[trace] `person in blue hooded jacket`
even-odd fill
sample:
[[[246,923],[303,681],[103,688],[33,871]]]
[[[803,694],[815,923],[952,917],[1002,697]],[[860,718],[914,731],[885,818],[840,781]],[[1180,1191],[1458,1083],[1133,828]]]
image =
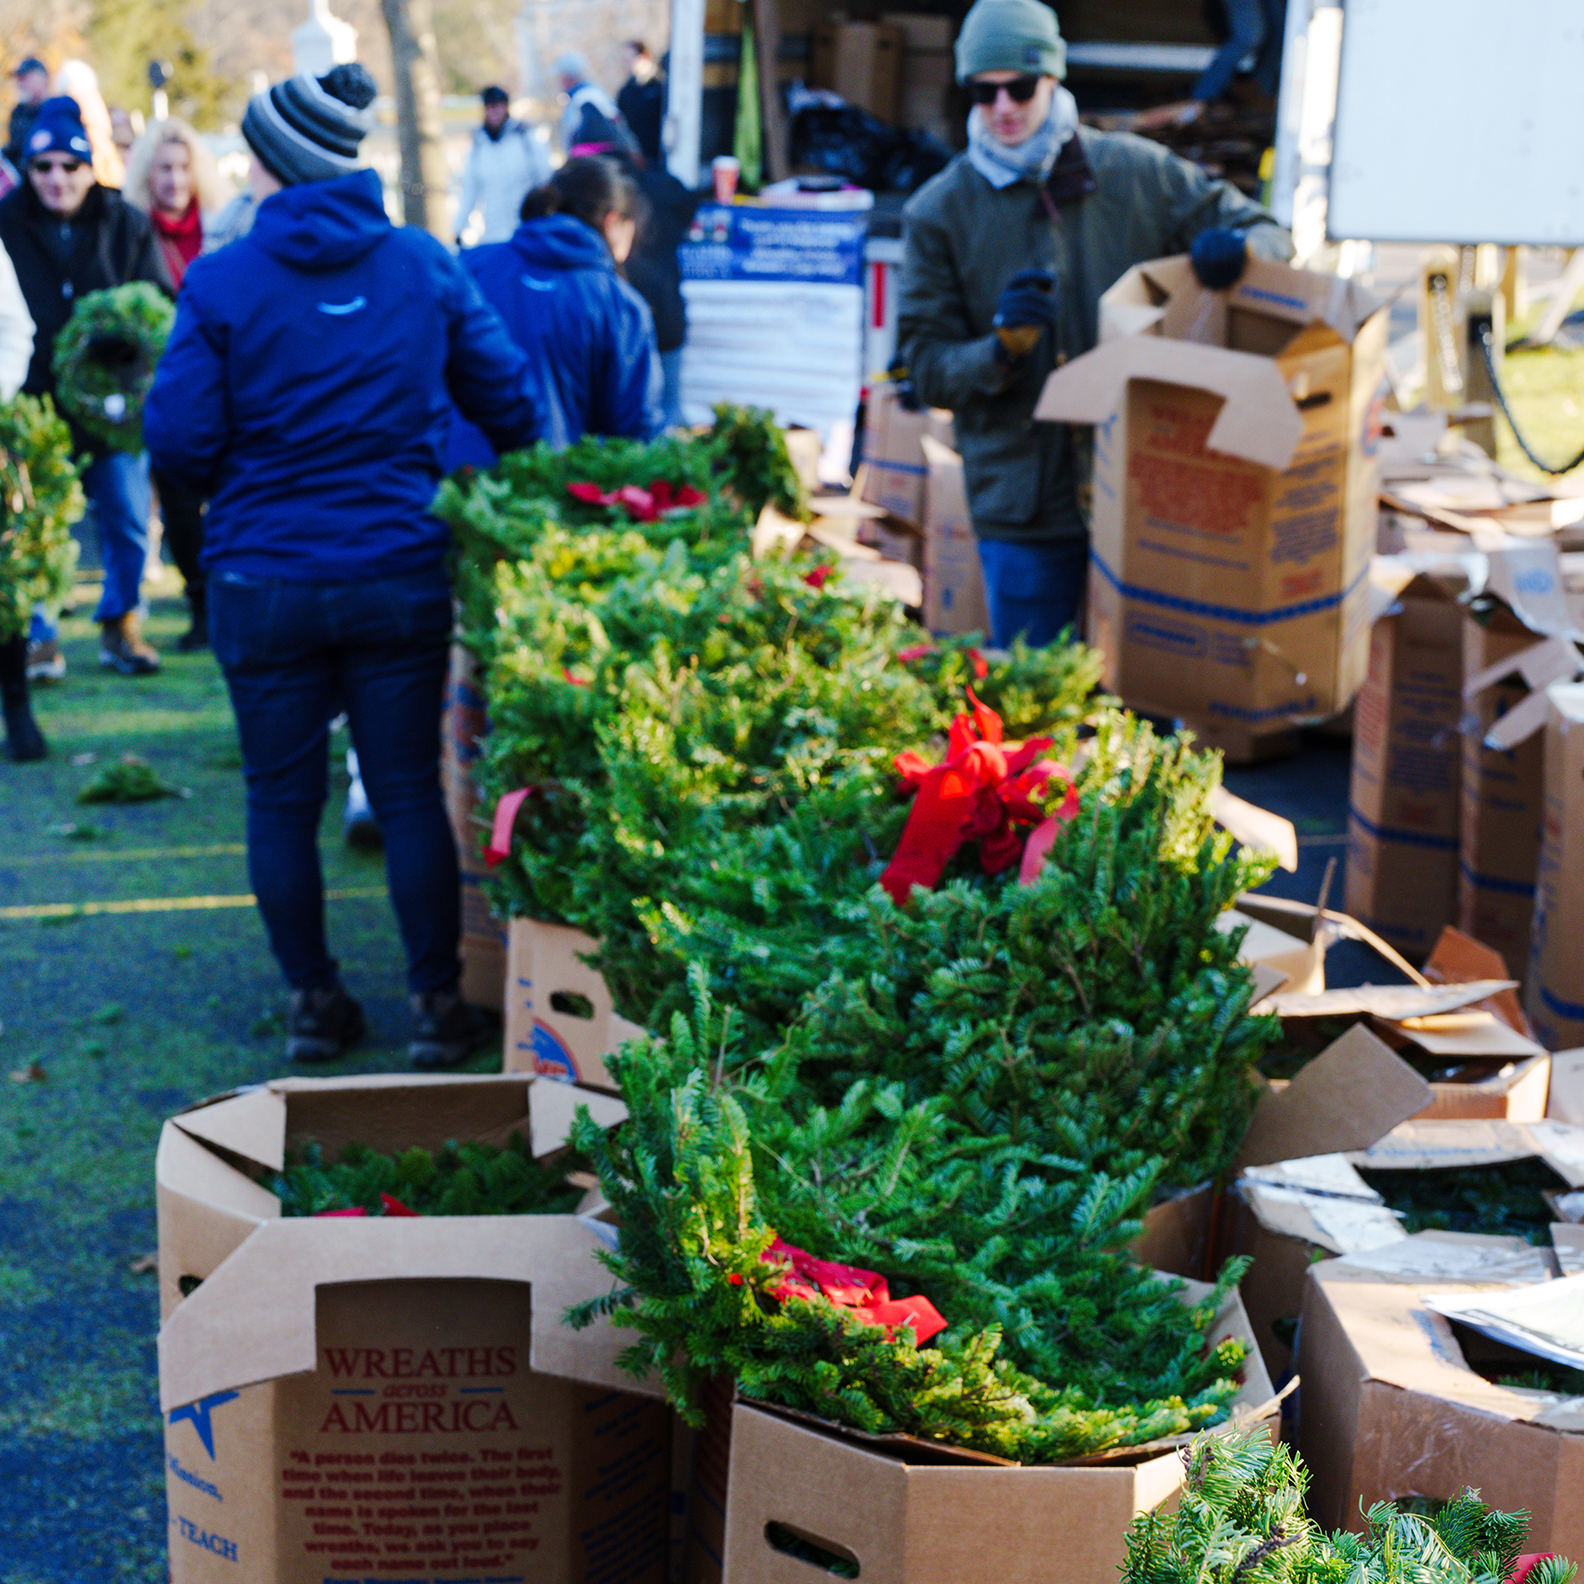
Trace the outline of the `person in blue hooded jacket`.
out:
[[[468,250],[460,256],[487,301],[499,312],[514,340],[528,353],[568,444],[585,435],[649,440],[660,432],[658,353],[653,318],[647,303],[619,273],[636,238],[639,200],[633,184],[613,162],[601,157],[579,157],[567,160],[547,184],[530,192],[522,204],[522,223],[509,241]],[[449,464],[491,465],[496,458],[477,431],[458,424],[448,456]]]
[[[373,78],[351,63],[277,84],[250,102],[241,128],[253,154],[257,216],[249,235],[191,264],[145,413],[145,436],[156,466],[188,481],[211,499],[202,560],[209,579],[212,646],[226,676],[239,727],[247,786],[250,877],[275,955],[291,990],[287,1054],[298,1062],[335,1059],[364,1034],[363,1011],[342,984],[326,943],[316,829],[328,789],[327,722],[343,706],[349,716],[367,790],[384,835],[389,885],[406,951],[414,1018],[410,1055],[418,1067],[455,1066],[494,1032],[486,1015],[460,998],[458,860],[439,785],[440,712],[452,620],[447,527],[430,513],[454,402],[503,450],[531,444],[542,431],[528,361],[452,256],[433,237],[387,220],[378,174],[359,167],[358,144],[372,122]]]

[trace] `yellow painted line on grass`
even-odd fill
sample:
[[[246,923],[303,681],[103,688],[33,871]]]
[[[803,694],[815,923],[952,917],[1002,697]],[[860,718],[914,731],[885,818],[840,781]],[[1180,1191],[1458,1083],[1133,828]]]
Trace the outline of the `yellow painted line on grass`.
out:
[[[53,903],[0,907],[0,920],[37,920],[41,919],[250,908],[256,906],[256,897],[249,894],[91,901],[78,903]],[[384,885],[330,890],[324,894],[331,901],[366,899],[385,895]]]
[[[143,861],[173,858],[195,858],[245,855],[245,843],[223,843],[206,846],[184,846],[128,850],[105,849],[99,850],[65,850],[55,853],[17,855],[13,857],[0,857],[0,868],[25,865],[72,863],[103,861]]]

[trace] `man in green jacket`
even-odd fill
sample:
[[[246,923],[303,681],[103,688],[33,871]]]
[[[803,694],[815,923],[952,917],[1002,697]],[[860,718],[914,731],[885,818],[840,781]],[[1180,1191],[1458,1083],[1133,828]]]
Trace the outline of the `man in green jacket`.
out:
[[[976,0],[956,43],[956,74],[973,96],[968,147],[904,207],[905,254],[899,301],[898,342],[916,394],[925,404],[952,409],[987,591],[994,642],[1050,643],[1077,617],[1087,575],[1088,531],[1079,496],[1082,468],[1068,426],[1032,421],[1033,409],[1050,370],[1096,344],[1099,297],[1135,263],[1189,251],[1204,283],[1223,288],[1235,283],[1250,250],[1272,260],[1290,257],[1290,240],[1265,209],[1156,144],[1128,134],[1102,134],[1080,126],[1073,96],[1057,81],[1065,73],[1065,49],[1052,10],[1038,0]]]

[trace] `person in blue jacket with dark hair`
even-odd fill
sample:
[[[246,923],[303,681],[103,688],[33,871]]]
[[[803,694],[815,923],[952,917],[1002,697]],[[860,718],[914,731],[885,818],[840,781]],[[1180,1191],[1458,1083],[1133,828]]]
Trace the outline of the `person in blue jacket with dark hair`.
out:
[[[250,101],[241,129],[253,153],[257,216],[250,234],[191,264],[145,413],[145,435],[156,466],[189,481],[211,499],[202,558],[209,580],[212,646],[225,674],[238,721],[247,785],[250,877],[273,949],[291,989],[287,1054],[298,1062],[336,1059],[364,1034],[363,1011],[343,986],[326,942],[316,833],[328,789],[328,721],[345,708],[386,850],[389,886],[405,945],[414,1019],[410,1055],[419,1068],[455,1067],[493,1034],[493,1022],[459,995],[459,866],[439,784],[440,713],[452,623],[447,526],[430,513],[455,403],[503,450],[533,444],[543,429],[529,363],[455,259],[430,235],[388,221],[378,174],[358,164],[376,90],[366,70],[350,63],[278,84]]]
[[[579,157],[567,160],[546,185],[529,193],[522,206],[522,223],[509,241],[468,250],[460,256],[487,301],[499,312],[514,340],[525,350],[557,413],[547,423],[547,437],[573,442],[585,434],[648,440],[663,428],[655,328],[649,306],[620,273],[637,233],[639,199],[631,180],[611,161],[601,157]],[[496,457],[477,431],[459,424],[448,457],[450,464],[491,465]],[[559,422],[561,436],[548,434],[551,422]]]

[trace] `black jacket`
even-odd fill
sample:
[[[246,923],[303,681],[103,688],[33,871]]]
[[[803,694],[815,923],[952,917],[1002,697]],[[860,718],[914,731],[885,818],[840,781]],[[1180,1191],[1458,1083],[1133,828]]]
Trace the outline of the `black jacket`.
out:
[[[669,352],[681,346],[686,338],[686,320],[677,250],[684,239],[701,199],[662,169],[653,165],[632,171],[632,177],[645,202],[646,213],[624,270],[630,283],[647,302],[654,319],[658,351]]]
[[[631,76],[620,90],[616,102],[647,162],[659,162],[662,158],[661,136],[665,104],[665,84],[657,74],[644,83]]]
[[[118,192],[98,185],[91,188],[79,212],[66,224],[44,207],[25,177],[21,185],[0,201],[0,241],[13,262],[21,289],[36,326],[33,357],[23,390],[32,395],[54,392],[52,362],[55,338],[69,318],[76,299],[86,293],[141,280],[152,282],[174,296],[172,285],[146,215],[123,200]]]
[[[3,150],[4,154],[21,173],[25,160],[25,143],[39,112],[39,105],[20,100],[13,108],[10,114],[7,141]]]

